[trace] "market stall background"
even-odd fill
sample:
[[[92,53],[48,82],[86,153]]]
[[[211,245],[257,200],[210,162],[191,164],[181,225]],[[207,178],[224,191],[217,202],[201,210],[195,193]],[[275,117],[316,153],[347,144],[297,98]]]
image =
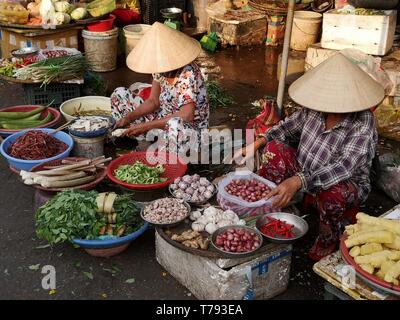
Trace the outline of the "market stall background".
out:
[[[147,231],[145,235],[131,245],[127,252],[110,260],[97,260],[67,246],[51,251],[39,248],[44,244],[36,238],[32,218],[33,191],[18,182],[15,175],[10,172],[2,159],[1,164],[2,194],[5,199],[11,194],[16,196],[12,201],[5,201],[1,211],[4,219],[0,231],[3,240],[0,248],[4,254],[0,259],[4,259],[4,276],[1,280],[9,298],[42,298],[50,296],[40,288],[40,267],[45,264],[55,265],[58,273],[58,288],[52,297],[57,298],[151,298],[180,299],[193,297],[160,267],[154,258],[154,241],[153,230]],[[220,83],[234,99],[237,104],[229,108],[228,112],[212,111],[211,125],[227,123],[232,127],[243,128],[248,120],[258,113],[252,108],[251,102],[267,94],[275,94],[277,85],[276,81],[277,63],[280,50],[273,48],[254,47],[237,51],[230,49],[218,52],[211,56],[205,55],[202,60],[205,69],[221,77]],[[321,298],[323,293],[321,280],[311,272],[312,263],[307,260],[305,247],[310,246],[313,237],[310,233],[305,239],[296,244],[292,262],[291,283],[288,291],[277,298]],[[136,81],[149,81],[148,77],[132,73],[120,61],[120,69],[104,75],[109,93],[115,87],[123,85],[127,86]],[[24,103],[22,87],[16,84],[0,83],[0,108]],[[392,207],[395,203],[375,188],[363,211],[373,215],[378,215]],[[395,145],[389,141],[389,149]],[[155,293],[153,287],[161,288]],[[20,227],[15,230],[16,222]],[[13,95],[6,94],[12,90]],[[253,65],[247,64],[250,59]],[[243,73],[244,68],[249,72]]]

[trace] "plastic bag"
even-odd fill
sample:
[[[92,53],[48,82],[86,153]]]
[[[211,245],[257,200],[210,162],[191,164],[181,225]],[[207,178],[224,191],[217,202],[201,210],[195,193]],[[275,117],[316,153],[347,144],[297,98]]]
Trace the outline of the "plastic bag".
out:
[[[27,23],[29,18],[29,14],[28,10],[24,8],[21,4],[17,3],[7,2],[0,2],[0,22],[12,24],[25,24]]]
[[[222,180],[218,183],[218,190],[217,199],[220,206],[225,210],[231,210],[235,212],[239,217],[253,216],[268,213],[279,211],[279,208],[272,208],[273,198],[267,200],[263,199],[255,202],[248,202],[241,199],[235,196],[229,194],[225,191],[225,187],[233,180],[238,179],[247,179],[245,180],[255,179],[265,184],[272,189],[276,187],[276,184],[253,173],[249,171],[237,171],[229,174]]]
[[[381,58],[376,58],[361,51],[356,49],[345,49],[340,52],[367,73],[375,80],[381,84],[384,88],[387,95],[392,91],[394,85],[386,71],[381,67]]]
[[[383,155],[379,157],[379,161],[380,167],[379,177],[377,181],[378,186],[391,198],[396,202],[400,202],[400,163],[396,166],[396,162],[400,162],[400,155],[400,154],[395,154],[389,153]]]
[[[284,37],[285,36],[286,18],[285,16],[281,16],[278,15],[274,16],[269,16],[268,18],[268,22],[267,39],[266,44],[269,46],[278,46],[283,43]]]
[[[272,97],[271,99],[267,98],[268,99],[260,99],[252,104],[256,106],[261,106],[262,110],[255,118],[248,121],[246,129],[254,129],[255,137],[265,133],[267,130],[277,124],[281,119],[278,112],[276,102]]]
[[[400,142],[400,107],[397,107],[389,105],[380,105],[375,111],[374,113],[376,121],[378,133],[382,136],[386,138],[395,140]]]

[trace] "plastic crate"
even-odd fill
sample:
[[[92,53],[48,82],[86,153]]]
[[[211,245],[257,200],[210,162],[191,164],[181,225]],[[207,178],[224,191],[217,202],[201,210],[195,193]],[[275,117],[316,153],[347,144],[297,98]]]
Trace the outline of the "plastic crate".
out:
[[[145,24],[152,24],[158,20],[159,12],[158,5],[158,1],[148,0],[141,0],[141,5],[142,19]]]
[[[27,104],[38,105],[46,105],[54,101],[52,106],[58,107],[65,101],[75,98],[80,97],[80,84],[50,84],[46,86],[40,86],[40,84],[24,84],[25,98]]]

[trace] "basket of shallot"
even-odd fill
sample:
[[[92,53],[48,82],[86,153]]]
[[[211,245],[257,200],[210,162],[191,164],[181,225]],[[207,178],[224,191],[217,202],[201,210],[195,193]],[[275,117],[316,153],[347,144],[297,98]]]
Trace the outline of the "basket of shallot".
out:
[[[277,208],[273,208],[273,198],[269,199],[265,199],[271,190],[277,186],[274,183],[255,174],[249,171],[239,171],[228,174],[218,185],[217,201],[224,210],[231,210],[238,214],[240,217],[253,216],[277,211]]]

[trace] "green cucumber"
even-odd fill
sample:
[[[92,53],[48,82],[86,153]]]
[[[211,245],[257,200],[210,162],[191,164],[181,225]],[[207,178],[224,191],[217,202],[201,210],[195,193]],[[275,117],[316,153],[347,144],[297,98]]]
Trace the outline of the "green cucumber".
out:
[[[12,120],[21,119],[25,119],[29,117],[34,115],[39,114],[47,108],[43,106],[42,106],[31,111],[25,112],[8,112],[6,111],[0,112],[0,119],[14,119]]]

